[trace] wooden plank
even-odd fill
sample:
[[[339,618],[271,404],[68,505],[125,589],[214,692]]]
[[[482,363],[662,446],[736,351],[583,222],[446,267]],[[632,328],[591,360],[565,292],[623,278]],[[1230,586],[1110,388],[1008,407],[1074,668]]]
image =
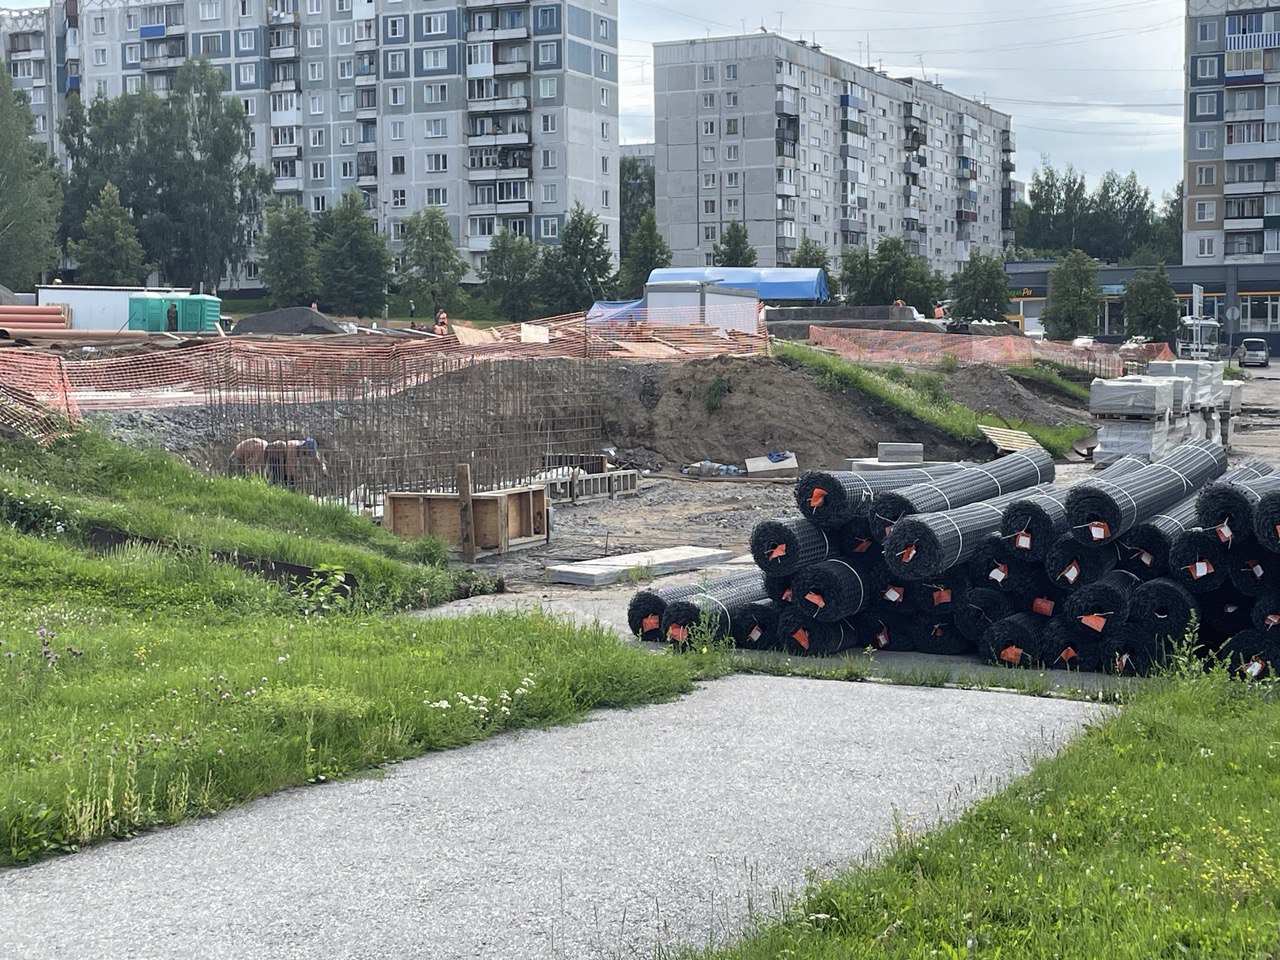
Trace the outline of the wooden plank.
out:
[[[463,563],[474,563],[476,559],[476,545],[472,495],[471,469],[469,464],[459,464],[457,468],[457,482],[459,507],[458,511],[461,536],[460,541]]]
[[[1015,452],[1031,449],[1042,449],[1041,445],[1032,437],[1023,431],[979,425],[979,430],[1002,452]]]
[[[547,568],[547,577],[551,582],[590,586],[612,584],[625,579],[637,569],[654,576],[695,570],[727,562],[733,558],[732,551],[684,546],[608,557],[597,560],[551,566]]]

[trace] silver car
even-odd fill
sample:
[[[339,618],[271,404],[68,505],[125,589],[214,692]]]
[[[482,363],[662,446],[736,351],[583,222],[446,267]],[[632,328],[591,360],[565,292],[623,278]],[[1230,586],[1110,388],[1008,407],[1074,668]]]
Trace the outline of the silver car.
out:
[[[1253,338],[1243,340],[1241,345],[1243,352],[1240,362],[1241,366],[1254,365],[1265,367],[1269,367],[1269,347],[1265,340]]]

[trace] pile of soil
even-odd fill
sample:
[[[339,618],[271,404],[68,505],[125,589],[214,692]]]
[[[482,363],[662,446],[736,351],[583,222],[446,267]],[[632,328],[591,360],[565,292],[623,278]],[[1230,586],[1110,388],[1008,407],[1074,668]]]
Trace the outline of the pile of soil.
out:
[[[724,357],[677,363],[643,363],[621,361],[611,365],[604,411],[605,435],[623,457],[641,451],[652,456],[648,467],[660,463],[668,469],[703,459],[740,465],[747,459],[786,449],[796,454],[802,468],[843,468],[845,458],[875,456],[878,442],[893,441],[923,442],[928,459],[989,459],[995,452],[988,444],[965,443],[856,392],[842,394],[821,385],[811,371],[771,357],[737,358]]]
[[[1008,419],[1027,420],[1038,424],[1058,426],[1084,422],[1079,412],[1051,402],[1032,392],[999,368],[985,364],[961,368],[950,376],[947,391],[951,399],[980,413],[992,413]]]

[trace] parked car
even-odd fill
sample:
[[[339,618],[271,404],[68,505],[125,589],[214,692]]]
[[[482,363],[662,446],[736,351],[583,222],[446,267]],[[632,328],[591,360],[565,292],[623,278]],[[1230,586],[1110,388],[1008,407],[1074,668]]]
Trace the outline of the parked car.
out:
[[[1269,367],[1269,348],[1267,342],[1261,339],[1251,338],[1242,341],[1241,346],[1243,351],[1240,361],[1241,366],[1254,365]]]

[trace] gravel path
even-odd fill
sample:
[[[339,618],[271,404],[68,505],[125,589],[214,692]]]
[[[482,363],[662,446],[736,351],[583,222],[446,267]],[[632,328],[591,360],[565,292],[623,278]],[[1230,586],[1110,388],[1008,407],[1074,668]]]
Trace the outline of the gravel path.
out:
[[[752,911],[771,913],[777,897],[802,889],[810,866],[825,875],[887,841],[895,813],[918,824],[954,811],[1026,767],[1029,753],[1051,751],[1099,710],[1084,704],[997,694],[735,676],[707,685],[677,703],[596,715],[580,725],[513,735],[394,766],[387,776],[289,792],[223,815],[0,875],[0,939],[6,956],[25,958],[190,958],[547,958],[648,957],[657,944],[698,944],[732,935]]]

